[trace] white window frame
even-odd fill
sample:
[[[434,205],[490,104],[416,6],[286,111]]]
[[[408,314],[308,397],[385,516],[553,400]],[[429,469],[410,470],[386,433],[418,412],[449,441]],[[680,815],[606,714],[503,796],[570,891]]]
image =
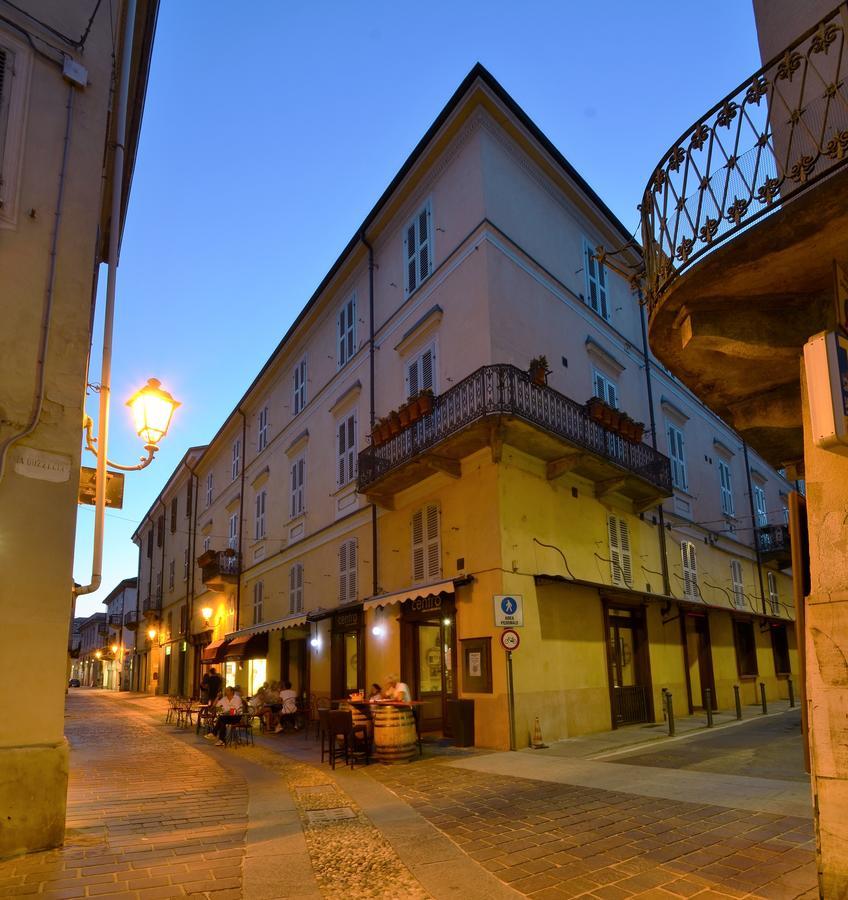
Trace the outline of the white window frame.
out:
[[[336,440],[336,484],[339,489],[348,484],[357,477],[357,418],[355,411],[351,411],[344,416],[336,420],[335,434]]]
[[[233,441],[232,450],[231,480],[234,481],[238,478],[241,468],[241,437],[238,437]]]
[[[293,391],[292,408],[292,413],[295,417],[305,408],[307,401],[307,358],[305,354],[295,367],[292,378]]]
[[[356,538],[351,538],[341,543],[339,547],[339,604],[352,603],[356,601],[358,593],[358,542]]]
[[[214,473],[210,471],[207,475],[206,480],[206,507],[209,508],[212,504],[213,500],[214,478]]]
[[[617,409],[619,408],[619,391],[617,382],[603,371],[593,366],[592,369],[592,387],[594,394],[602,399],[610,406]]]
[[[722,513],[727,516],[735,516],[735,509],[733,493],[732,474],[729,461],[718,457],[718,463],[720,494],[720,504]]]
[[[684,586],[683,587],[684,597],[688,599],[700,599],[700,593],[697,575],[697,561],[695,547],[694,543],[690,541],[681,541],[681,556]]]
[[[306,512],[305,496],[306,464],[306,454],[302,453],[292,460],[290,471],[290,518],[294,519]]]
[[[756,527],[764,527],[768,525],[768,516],[765,489],[760,485],[754,483],[753,487]]]
[[[266,405],[258,412],[257,449],[258,453],[264,450],[268,443],[269,415],[269,407]]]
[[[412,584],[422,584],[431,582],[441,577],[441,543],[440,539],[441,529],[440,520],[441,512],[438,504],[430,503],[413,512],[410,523],[410,529],[412,548],[411,561],[412,563]]]
[[[433,271],[433,238],[431,201],[429,198],[416,212],[407,223],[403,232],[403,259],[405,296],[409,296],[427,280]],[[422,236],[421,220],[423,215],[426,233]],[[410,265],[414,274],[410,278]],[[410,248],[410,237],[413,244]]]
[[[4,76],[4,99],[1,99],[4,118],[0,122],[0,228],[15,229],[18,225],[19,199],[24,151],[25,128],[29,101],[29,87],[33,58],[32,49],[12,35],[5,32],[0,36],[0,46],[6,53],[6,66]]]
[[[437,342],[434,340],[423,346],[406,360],[404,365],[405,375],[405,391],[407,397],[415,396],[423,390],[428,388],[432,390],[434,394],[438,393],[437,378],[437,371],[438,349]],[[430,359],[430,373],[429,383],[426,376],[425,359],[429,353]]]
[[[780,605],[779,592],[776,573],[768,570],[767,575],[767,583],[769,599],[772,615],[778,615]]]
[[[609,280],[604,265],[594,258],[594,249],[584,236],[583,241],[583,257],[585,277],[585,301],[587,305],[607,322],[611,322],[611,305],[609,299]]]
[[[686,491],[688,487],[688,479],[685,454],[685,437],[683,429],[673,422],[666,420],[667,437],[669,453],[671,463],[672,483],[673,487]]]
[[[289,614],[303,613],[303,572],[304,570],[303,563],[298,562],[291,565],[289,576]]]
[[[239,516],[237,512],[230,514],[228,521],[228,547],[234,550],[238,550],[239,537],[238,532],[238,524]]]
[[[356,335],[357,331],[357,297],[354,291],[337,312],[336,322],[337,368],[341,370],[353,357],[357,351]]]
[[[253,583],[253,625],[257,625],[262,623],[263,619],[264,589],[264,582],[260,580]]]
[[[632,588],[632,559],[629,526],[626,520],[610,515],[608,519],[608,535],[612,584]]]
[[[265,538],[266,534],[266,514],[267,492],[264,488],[255,495],[255,540],[261,540]]]
[[[742,566],[739,561],[734,559],[730,562],[733,605],[738,609],[745,608],[747,604],[744,588],[744,584]]]

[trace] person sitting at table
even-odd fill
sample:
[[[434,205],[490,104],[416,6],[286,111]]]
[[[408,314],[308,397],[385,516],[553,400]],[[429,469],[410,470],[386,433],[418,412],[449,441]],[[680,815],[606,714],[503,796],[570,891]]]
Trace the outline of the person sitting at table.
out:
[[[369,703],[373,703],[377,702],[382,699],[382,689],[380,685],[376,683],[372,683],[368,699]]]
[[[243,702],[241,696],[235,691],[233,687],[227,686],[224,691],[224,695],[215,703],[218,713],[211,733],[204,736],[210,739],[217,739],[215,746],[224,746],[227,726],[238,722],[243,712]]]
[[[281,733],[284,729],[284,723],[290,723],[296,731],[298,727],[296,720],[297,708],[297,695],[292,689],[290,681],[285,681],[279,695],[282,706],[280,712],[280,719],[279,723],[275,729],[275,733]]]
[[[398,676],[392,675],[386,680],[386,689],[384,692],[384,698],[399,702],[411,702],[412,698],[409,686],[399,680]]]

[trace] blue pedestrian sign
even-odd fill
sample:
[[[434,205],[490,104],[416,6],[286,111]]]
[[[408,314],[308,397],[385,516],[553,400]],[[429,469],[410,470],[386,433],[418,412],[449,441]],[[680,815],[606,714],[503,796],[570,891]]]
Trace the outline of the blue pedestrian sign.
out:
[[[524,624],[523,609],[523,599],[522,595],[494,595],[494,618],[496,627],[522,627]]]

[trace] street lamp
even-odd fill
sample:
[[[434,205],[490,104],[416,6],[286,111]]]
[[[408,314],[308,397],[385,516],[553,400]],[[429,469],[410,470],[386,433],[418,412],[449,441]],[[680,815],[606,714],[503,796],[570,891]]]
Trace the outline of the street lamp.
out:
[[[107,459],[106,463],[110,468],[126,471],[136,471],[144,468],[152,462],[160,440],[166,435],[175,409],[181,404],[168,392],[162,389],[159,380],[150,378],[145,386],[136,392],[127,402],[132,412],[137,433],[145,443],[144,448],[147,452],[147,456],[141,458],[140,465],[128,466],[117,464]],[[93,437],[93,420],[86,415],[84,421],[87,449],[97,456],[97,439]]]
[[[98,660],[102,658],[102,653],[100,650],[96,650],[98,651],[95,651],[95,656]]]
[[[213,610],[210,606],[206,606],[201,609],[201,614],[204,620],[206,625],[209,626],[209,621],[213,614]]]
[[[150,628],[147,633],[148,637],[151,641],[155,640],[155,639],[157,635],[157,630],[154,628]]]
[[[113,654],[117,654],[119,648],[117,644],[112,644],[111,646],[111,650]]]

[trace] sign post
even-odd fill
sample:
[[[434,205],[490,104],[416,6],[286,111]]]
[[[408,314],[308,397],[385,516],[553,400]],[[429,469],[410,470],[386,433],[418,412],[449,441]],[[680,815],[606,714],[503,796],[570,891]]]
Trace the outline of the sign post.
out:
[[[504,629],[500,636],[500,641],[506,652],[508,706],[510,750],[515,752],[516,748],[514,695],[513,676],[512,653],[520,644],[520,638],[517,632],[512,629]]]

